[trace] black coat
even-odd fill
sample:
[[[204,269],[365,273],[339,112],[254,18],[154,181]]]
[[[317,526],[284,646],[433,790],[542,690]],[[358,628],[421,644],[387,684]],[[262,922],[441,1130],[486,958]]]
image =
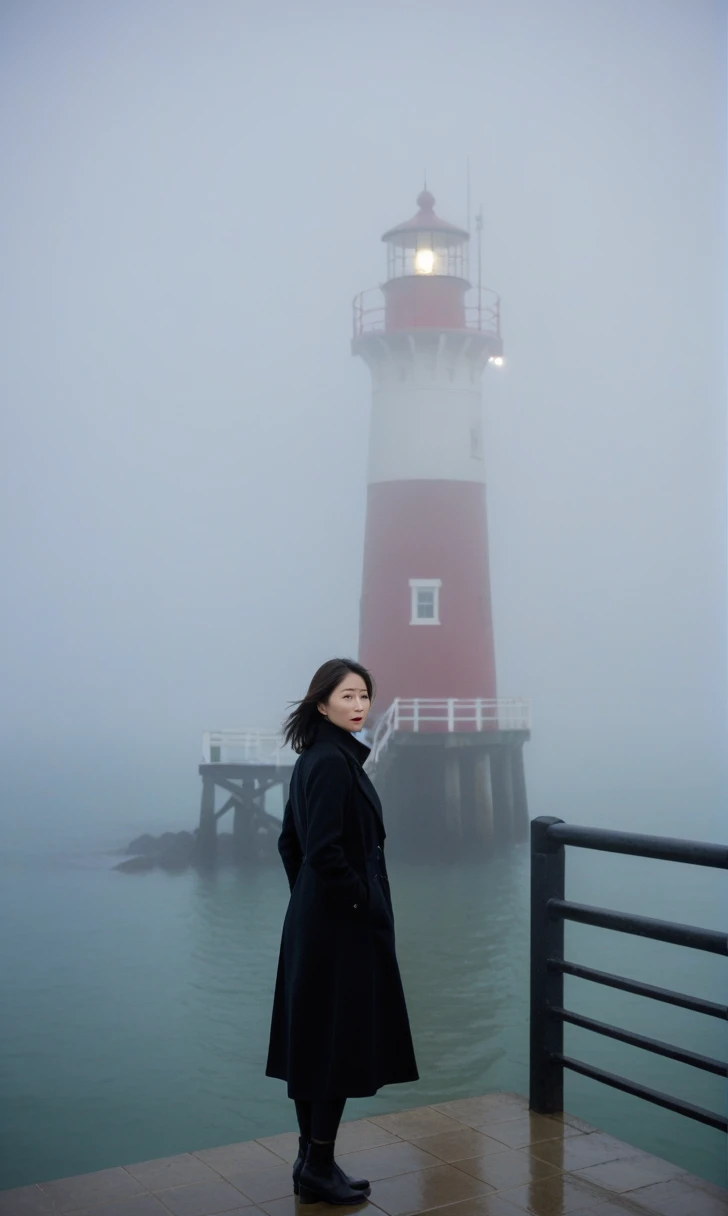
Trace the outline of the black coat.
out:
[[[350,733],[321,718],[314,743],[301,754],[294,768],[279,846],[292,894],[284,923],[276,985],[266,1074],[287,1081],[289,1097],[304,1100],[373,1096],[382,1085],[418,1080],[418,1076],[405,1001],[395,951],[394,920],[383,850],[385,836],[380,799],[362,766],[370,751]]]

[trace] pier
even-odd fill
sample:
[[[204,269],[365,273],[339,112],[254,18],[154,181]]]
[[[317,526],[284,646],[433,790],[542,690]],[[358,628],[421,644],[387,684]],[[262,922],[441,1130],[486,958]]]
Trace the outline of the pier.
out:
[[[526,699],[397,699],[377,722],[366,767],[384,799],[389,851],[413,858],[482,857],[528,838],[529,823],[523,748],[530,738],[531,712]],[[271,835],[280,832],[280,820],[265,810],[266,792],[280,785],[284,804],[296,757],[275,732],[249,729],[206,732],[203,737],[202,790],[198,843],[199,858],[211,863],[217,856],[217,824],[229,811],[233,811],[233,849],[236,862],[250,861],[270,853]]]
[[[368,766],[384,801],[389,844],[393,855],[445,857],[488,857],[494,850],[527,840],[529,824],[523,746],[530,738],[531,715],[529,702],[524,699],[396,699],[377,724]]]
[[[282,787],[284,802],[296,758],[289,748],[284,748],[276,732],[249,729],[205,732],[202,744],[203,761],[198,770],[202,780],[200,819],[197,837],[198,860],[213,865],[218,853],[218,823],[228,812],[233,811],[233,859],[239,864],[257,860],[262,855],[274,853],[282,821],[266,810],[265,799],[268,792],[278,786]],[[217,806],[219,792],[222,796],[222,805]]]

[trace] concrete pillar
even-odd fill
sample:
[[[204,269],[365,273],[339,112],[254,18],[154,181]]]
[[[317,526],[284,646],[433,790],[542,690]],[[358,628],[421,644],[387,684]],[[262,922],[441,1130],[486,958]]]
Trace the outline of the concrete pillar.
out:
[[[458,750],[453,749],[445,751],[445,805],[448,842],[457,846],[462,840],[462,815],[460,769],[460,756]]]
[[[233,853],[237,864],[246,863],[255,860],[256,852],[255,844],[256,820],[254,797],[255,780],[250,781],[243,776],[242,785],[242,800],[236,800],[234,811],[233,826]]]
[[[210,864],[215,862],[217,854],[217,822],[215,814],[215,783],[212,776],[203,775],[200,820],[197,841],[197,851],[199,859],[203,862]]]
[[[492,753],[492,775],[494,810],[494,839],[499,846],[510,845],[513,840],[513,787],[510,757],[510,749],[505,746],[499,746]]]
[[[475,757],[474,788],[474,822],[476,837],[486,851],[492,847],[494,825],[492,779],[491,772],[490,753],[486,751]]]
[[[517,842],[528,840],[530,831],[523,748],[521,744],[511,749],[511,767],[514,807],[514,837]]]

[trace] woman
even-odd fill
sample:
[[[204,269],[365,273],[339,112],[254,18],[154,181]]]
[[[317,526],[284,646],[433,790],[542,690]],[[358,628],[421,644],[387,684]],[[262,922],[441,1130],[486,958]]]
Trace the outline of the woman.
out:
[[[372,678],[366,669],[351,660],[333,659],[317,670],[306,695],[285,721],[285,738],[298,754],[278,845],[292,893],[284,924],[273,1010],[267,1075],[285,1080],[295,1104],[300,1133],[299,1156],[293,1171],[294,1190],[302,1203],[360,1204],[370,1192],[368,1180],[348,1178],[334,1160],[334,1143],[347,1097],[370,1097],[383,1085],[419,1079],[395,949],[393,913],[383,852],[384,832],[381,803],[363,765],[370,750],[353,737],[366,723],[373,695]]]

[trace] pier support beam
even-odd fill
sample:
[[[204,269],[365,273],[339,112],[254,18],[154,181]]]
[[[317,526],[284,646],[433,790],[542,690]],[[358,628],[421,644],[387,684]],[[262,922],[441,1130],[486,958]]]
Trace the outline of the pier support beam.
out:
[[[463,829],[462,818],[461,789],[460,756],[457,750],[452,750],[445,753],[445,771],[444,775],[445,793],[445,807],[448,842],[453,847],[457,848],[462,840]]]
[[[256,783],[254,779],[244,778],[241,784],[241,797],[236,801],[233,822],[233,851],[235,860],[238,864],[250,862],[255,856],[256,817],[255,790]]]
[[[498,746],[492,753],[493,798],[494,802],[494,842],[499,847],[510,845],[514,840],[513,825],[513,787],[510,750],[507,746]]]
[[[217,849],[217,818],[215,812],[215,782],[213,776],[203,776],[200,821],[198,832],[197,849],[200,860],[206,864],[212,864],[216,861]]]
[[[522,744],[511,749],[511,768],[514,806],[513,810],[514,818],[514,838],[516,842],[522,842],[529,839],[530,830],[523,750]]]
[[[490,753],[486,751],[476,757],[475,761],[474,784],[474,826],[477,839],[485,851],[489,850],[492,844],[494,827],[493,800]]]

